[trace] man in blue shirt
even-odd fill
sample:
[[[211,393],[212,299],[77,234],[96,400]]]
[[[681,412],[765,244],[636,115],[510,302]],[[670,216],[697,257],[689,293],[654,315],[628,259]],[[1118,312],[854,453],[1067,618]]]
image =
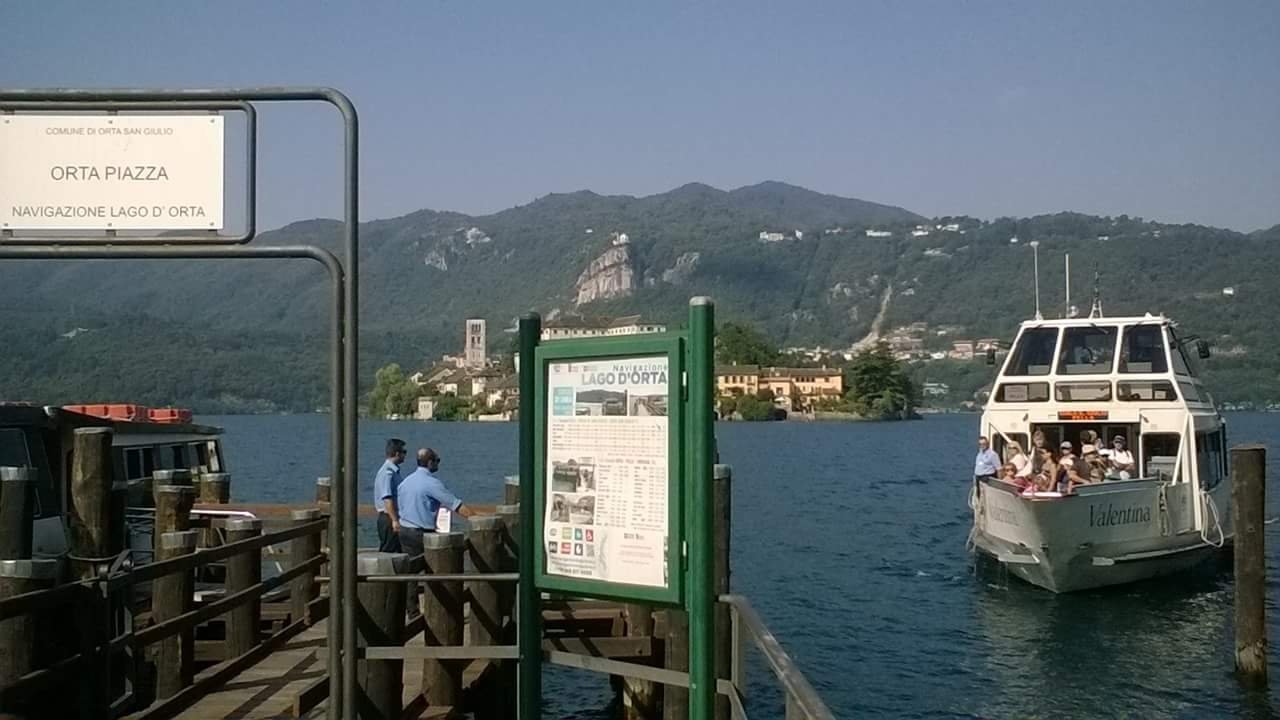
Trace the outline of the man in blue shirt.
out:
[[[987,436],[983,436],[978,438],[978,451],[975,459],[974,474],[975,481],[984,478],[995,478],[999,472],[1001,463],[999,456],[990,448]]]
[[[413,557],[423,553],[423,534],[436,531],[436,515],[441,506],[464,517],[473,517],[474,511],[463,505],[462,500],[452,493],[436,475],[441,461],[440,457],[432,448],[421,448],[417,453],[418,468],[400,483],[397,498],[401,526],[400,539],[402,551]]]
[[[406,445],[403,440],[392,438],[386,442],[386,459],[377,472],[373,484],[373,504],[378,513],[377,524],[380,551],[396,553],[401,552],[399,537],[401,526],[397,503],[397,491],[401,481],[400,466],[406,458]]]

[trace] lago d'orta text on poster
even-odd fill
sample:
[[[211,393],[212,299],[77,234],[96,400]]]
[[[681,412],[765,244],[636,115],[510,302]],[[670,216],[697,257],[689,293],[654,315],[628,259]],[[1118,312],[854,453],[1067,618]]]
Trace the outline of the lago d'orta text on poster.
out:
[[[547,574],[658,588],[668,587],[667,549],[669,509],[669,359],[662,357],[559,362],[549,363],[546,425],[547,439],[544,541]]]

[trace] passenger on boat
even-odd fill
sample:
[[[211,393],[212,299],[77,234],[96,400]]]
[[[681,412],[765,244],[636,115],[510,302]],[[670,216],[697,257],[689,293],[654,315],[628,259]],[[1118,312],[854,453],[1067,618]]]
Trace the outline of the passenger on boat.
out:
[[[380,551],[397,553],[401,551],[399,537],[401,527],[397,503],[397,492],[401,479],[400,466],[406,458],[406,443],[397,437],[387,440],[385,452],[386,458],[376,473],[373,484],[374,494],[374,506],[378,513],[377,524]]]
[[[1026,478],[1031,475],[1033,470],[1031,461],[1016,441],[1011,441],[1008,445],[1009,462],[1015,469],[1016,476],[1022,478]]]
[[[1001,465],[999,456],[991,448],[987,437],[981,436],[978,440],[978,451],[975,458],[974,475],[975,481],[985,478],[990,479],[996,478]]]
[[[1126,449],[1127,442],[1122,435],[1116,435],[1112,441],[1112,448],[1107,459],[1108,474],[1119,479],[1128,479],[1132,477],[1136,469],[1134,455]]]
[[[1055,479],[1055,487],[1058,492],[1065,494],[1072,492],[1076,486],[1089,483],[1087,464],[1073,453],[1073,444],[1069,441],[1063,441],[1061,445],[1061,455],[1058,461],[1058,467]]]
[[[1047,447],[1036,447],[1033,462],[1033,473],[1032,478],[1038,491],[1052,491],[1056,474],[1056,465],[1053,454]]]
[[[1033,447],[1037,452],[1046,447],[1046,438],[1044,432],[1038,429],[1034,431],[1032,438],[1032,443]]]
[[[1021,492],[1025,493],[1030,492],[1034,492],[1035,486],[1030,477],[1018,475],[1018,469],[1011,463],[1007,463],[1002,466],[1000,478],[1001,480],[1014,486]],[[1028,467],[1031,463],[1027,461]]]

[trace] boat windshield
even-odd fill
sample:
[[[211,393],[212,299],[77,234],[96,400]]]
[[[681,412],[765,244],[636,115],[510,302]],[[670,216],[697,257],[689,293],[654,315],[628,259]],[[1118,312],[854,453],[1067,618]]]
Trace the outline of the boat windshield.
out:
[[[1030,376],[1050,374],[1058,332],[1056,328],[1037,327],[1029,329],[1023,332],[1011,354],[1006,375],[1015,376]]]
[[[1117,333],[1116,327],[1105,327],[1093,325],[1086,327],[1072,327],[1064,329],[1062,348],[1059,358],[1058,373],[1065,375],[1090,374],[1104,374],[1112,372]]]
[[[1168,368],[1160,325],[1152,324],[1128,325],[1124,331],[1119,369],[1120,373],[1167,373]]]

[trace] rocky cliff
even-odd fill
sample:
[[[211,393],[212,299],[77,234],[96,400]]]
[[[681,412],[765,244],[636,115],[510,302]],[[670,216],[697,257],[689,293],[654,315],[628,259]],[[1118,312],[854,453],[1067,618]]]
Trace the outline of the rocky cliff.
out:
[[[598,300],[630,296],[635,288],[635,273],[630,244],[623,243],[610,246],[599,256],[590,262],[587,268],[579,275],[576,285],[576,299],[575,304],[579,306]]]

